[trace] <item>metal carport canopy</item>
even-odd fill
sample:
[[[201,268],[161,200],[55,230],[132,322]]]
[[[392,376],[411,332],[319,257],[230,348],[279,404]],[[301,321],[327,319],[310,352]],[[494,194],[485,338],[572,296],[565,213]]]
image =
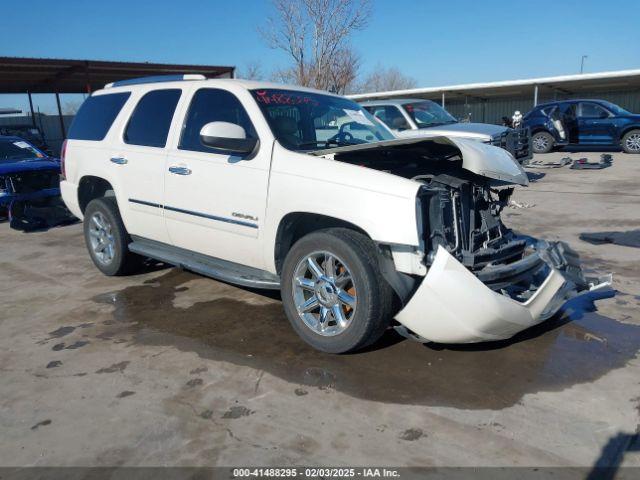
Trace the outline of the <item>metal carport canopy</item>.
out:
[[[0,57],[0,93],[88,93],[101,88],[106,84],[114,81],[154,75],[183,74],[201,74],[211,78],[220,77],[233,77],[235,68],[231,66],[190,65],[88,60],[38,58]]]
[[[578,94],[582,91],[589,91],[595,89],[621,89],[640,88],[640,69],[594,73],[505,81],[465,84],[436,87],[410,89],[349,95],[349,98],[356,100],[366,100],[400,98],[421,98],[443,100],[443,95],[468,96],[485,99],[491,99],[503,97],[512,97],[533,94],[540,88],[546,88],[565,93]]]

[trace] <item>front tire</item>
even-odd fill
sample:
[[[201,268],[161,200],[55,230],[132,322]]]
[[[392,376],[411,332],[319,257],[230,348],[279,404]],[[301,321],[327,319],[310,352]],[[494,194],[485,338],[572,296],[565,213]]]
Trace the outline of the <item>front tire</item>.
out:
[[[282,298],[285,312],[294,329],[303,340],[315,348],[328,353],[343,353],[363,348],[378,340],[389,324],[392,312],[393,293],[391,288],[381,275],[374,243],[367,237],[352,230],[341,228],[331,228],[306,235],[295,243],[285,259],[282,272]]]
[[[640,154],[640,130],[631,130],[624,135],[621,142],[622,149],[627,153],[632,154]]]
[[[533,153],[540,154],[544,154],[548,153],[553,149],[555,141],[552,135],[547,132],[543,131],[535,133],[531,138],[532,147]]]
[[[90,201],[84,213],[84,236],[88,251],[96,267],[107,276],[125,275],[134,272],[140,265],[143,258],[129,251],[128,246],[131,240],[121,219],[115,197],[102,197]]]

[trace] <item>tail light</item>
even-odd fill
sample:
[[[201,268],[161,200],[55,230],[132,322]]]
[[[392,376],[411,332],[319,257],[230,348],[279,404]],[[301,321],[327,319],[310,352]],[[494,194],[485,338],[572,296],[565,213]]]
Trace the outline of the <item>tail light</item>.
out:
[[[61,163],[61,179],[64,180],[66,179],[65,157],[66,154],[67,140],[64,140],[62,144],[60,157]]]

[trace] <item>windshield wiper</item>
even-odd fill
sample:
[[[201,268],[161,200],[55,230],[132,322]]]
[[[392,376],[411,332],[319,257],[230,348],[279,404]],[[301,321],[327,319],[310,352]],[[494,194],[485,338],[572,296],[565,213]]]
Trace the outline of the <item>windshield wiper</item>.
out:
[[[349,142],[333,140],[329,140],[325,141],[315,141],[307,142],[296,144],[296,148],[302,148],[310,146],[318,146],[323,143],[325,145],[320,146],[320,149],[328,149],[330,145],[336,145],[337,147],[357,145],[362,144],[357,142]]]

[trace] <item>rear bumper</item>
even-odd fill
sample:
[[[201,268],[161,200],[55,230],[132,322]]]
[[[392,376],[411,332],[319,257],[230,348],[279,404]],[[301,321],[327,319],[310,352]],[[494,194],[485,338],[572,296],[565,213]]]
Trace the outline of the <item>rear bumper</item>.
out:
[[[525,302],[520,302],[489,288],[442,247],[438,250],[434,261],[425,278],[409,301],[396,317],[400,323],[424,340],[442,343],[473,343],[506,339],[553,316],[566,301],[584,292],[595,290],[611,285],[611,276],[584,281],[579,266],[567,264],[562,257],[558,262],[558,254],[562,256],[562,250],[546,244],[546,250],[540,253],[550,271],[531,296]]]
[[[78,189],[77,185],[72,183],[67,180],[62,180],[60,183],[60,189],[62,198],[65,204],[74,216],[82,220],[83,215],[78,202]]]

